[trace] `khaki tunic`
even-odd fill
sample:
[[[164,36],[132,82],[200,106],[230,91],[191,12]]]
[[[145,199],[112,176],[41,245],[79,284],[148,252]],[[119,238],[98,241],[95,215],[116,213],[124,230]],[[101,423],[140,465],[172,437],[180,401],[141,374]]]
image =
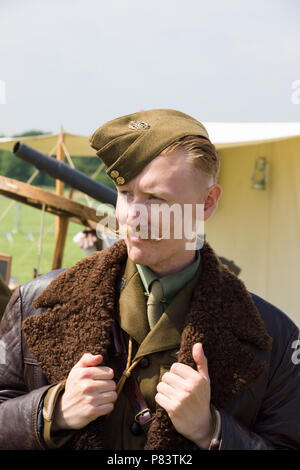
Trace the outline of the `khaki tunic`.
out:
[[[176,362],[181,340],[181,334],[184,324],[185,315],[188,310],[189,304],[200,273],[200,267],[192,280],[185,285],[173,299],[154,328],[150,331],[147,317],[146,302],[143,285],[135,264],[128,258],[124,274],[126,283],[120,295],[119,304],[120,309],[119,320],[121,327],[134,340],[132,361],[141,357],[147,357],[149,361],[148,367],[144,368],[138,364],[134,370],[134,374],[137,379],[143,396],[150,410],[154,413],[156,404],[155,400],[156,388],[163,374],[170,369],[172,363]],[[113,450],[136,450],[144,448],[146,441],[145,434],[135,435],[129,430],[134,420],[134,413],[124,391],[122,391],[112,413],[106,416],[106,448]],[[108,365],[115,369],[114,363],[112,360]]]

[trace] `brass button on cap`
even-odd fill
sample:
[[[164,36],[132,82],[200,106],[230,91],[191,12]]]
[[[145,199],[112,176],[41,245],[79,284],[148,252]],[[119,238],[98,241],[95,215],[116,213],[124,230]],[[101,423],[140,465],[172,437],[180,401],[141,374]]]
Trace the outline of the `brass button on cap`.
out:
[[[115,179],[116,178],[119,176],[119,172],[116,170],[112,170],[110,174],[111,177]]]
[[[149,363],[150,363],[149,359],[147,357],[143,357],[139,363],[139,366],[144,369],[148,367],[149,367]]]
[[[116,180],[117,184],[121,185],[125,183],[125,179],[124,178],[120,176],[120,178],[119,176]]]

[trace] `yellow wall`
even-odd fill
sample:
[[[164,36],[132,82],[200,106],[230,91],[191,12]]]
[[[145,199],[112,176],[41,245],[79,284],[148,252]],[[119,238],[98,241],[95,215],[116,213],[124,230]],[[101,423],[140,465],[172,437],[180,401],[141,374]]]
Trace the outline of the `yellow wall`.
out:
[[[290,138],[220,147],[221,169],[219,182],[223,188],[223,194],[216,213],[206,224],[205,230],[207,239],[218,254],[234,261],[242,270],[239,276],[245,283],[249,290],[259,295],[283,310],[300,326],[300,136]],[[261,155],[269,160],[269,180],[266,190],[251,190],[251,177],[255,161]]]

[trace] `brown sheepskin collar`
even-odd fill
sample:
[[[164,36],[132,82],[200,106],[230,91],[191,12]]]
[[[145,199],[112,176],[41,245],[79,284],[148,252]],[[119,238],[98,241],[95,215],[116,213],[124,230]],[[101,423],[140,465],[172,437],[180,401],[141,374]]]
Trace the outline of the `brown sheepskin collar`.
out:
[[[46,309],[42,314],[27,318],[23,324],[23,330],[30,348],[36,357],[50,383],[55,383],[66,378],[70,370],[85,352],[107,354],[110,345],[111,327],[118,310],[119,288],[120,280],[127,258],[126,244],[121,240],[108,249],[89,256],[61,274],[35,299],[34,307]],[[220,410],[258,378],[267,365],[255,356],[249,345],[265,351],[270,349],[271,339],[267,333],[263,322],[252,300],[243,283],[222,264],[209,245],[205,243],[201,251],[201,272],[198,285],[194,292],[183,330],[178,361],[195,368],[192,356],[192,346],[197,342],[202,342],[208,364],[211,383],[212,403]],[[175,430],[165,410],[158,406],[149,430],[146,448],[161,450],[175,449],[186,444],[183,437]],[[73,446],[78,449],[101,448],[96,423],[101,422],[101,418],[84,429],[81,436]]]

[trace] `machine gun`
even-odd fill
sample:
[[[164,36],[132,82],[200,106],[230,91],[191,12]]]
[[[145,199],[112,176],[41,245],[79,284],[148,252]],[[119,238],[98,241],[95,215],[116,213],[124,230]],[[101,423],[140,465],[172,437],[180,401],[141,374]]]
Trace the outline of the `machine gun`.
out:
[[[92,179],[82,172],[69,166],[63,162],[48,156],[21,142],[17,142],[13,148],[13,152],[16,156],[33,165],[38,169],[46,173],[50,176],[56,179],[59,179],[73,188],[78,190],[97,200],[97,201],[115,206],[117,198],[117,191],[110,188]]]

